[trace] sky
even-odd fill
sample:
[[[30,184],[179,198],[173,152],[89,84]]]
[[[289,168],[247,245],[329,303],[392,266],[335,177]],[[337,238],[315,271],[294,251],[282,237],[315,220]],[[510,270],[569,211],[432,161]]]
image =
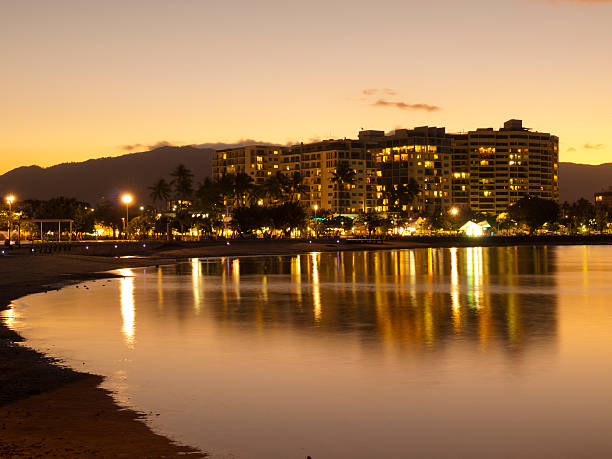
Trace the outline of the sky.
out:
[[[35,164],[43,166],[139,151],[164,143],[177,145],[236,142],[247,139],[283,144],[322,138],[356,137],[360,128],[390,130],[400,127],[443,126],[451,133],[483,127],[499,127],[509,118],[523,119],[525,126],[560,136],[560,160],[596,164],[612,161],[612,0],[492,0],[354,1],[314,0],[294,2],[286,0],[234,1],[198,0],[0,0],[0,54],[3,60],[0,75],[0,174],[19,166]]]

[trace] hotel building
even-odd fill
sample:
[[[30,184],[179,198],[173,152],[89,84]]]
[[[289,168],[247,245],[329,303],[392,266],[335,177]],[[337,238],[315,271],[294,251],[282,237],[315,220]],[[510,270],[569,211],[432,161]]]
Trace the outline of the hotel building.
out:
[[[558,201],[558,137],[524,128],[521,120],[509,120],[498,130],[488,128],[456,134],[446,133],[444,128],[424,126],[411,129],[399,129],[389,134],[374,130],[360,131],[358,140],[348,139],[328,140],[286,147],[254,145],[217,151],[213,164],[213,177],[242,172],[251,176],[256,184],[263,184],[267,178],[279,171],[285,174],[301,173],[307,191],[299,199],[306,207],[337,214],[354,214],[371,211],[385,212],[390,210],[389,195],[415,180],[421,190],[410,205],[402,205],[403,210],[430,213],[455,206],[493,215],[506,211],[511,204],[528,195]],[[343,163],[355,171],[354,182],[339,189],[333,174]]]
[[[607,190],[603,190],[599,192],[595,193],[594,198],[595,196],[595,203],[599,205],[603,205],[607,206],[612,207],[612,186],[610,186]]]
[[[377,200],[376,210],[384,212],[390,210],[389,196],[393,189],[397,190],[408,185],[411,179],[415,180],[421,189],[411,206],[403,205],[403,210],[411,210],[428,212],[449,207],[451,200],[451,173],[452,139],[445,132],[445,128],[425,127],[419,127],[411,130],[403,129],[397,130],[390,135],[386,135],[373,137],[370,133],[377,131],[364,131],[360,132],[360,138],[376,141],[368,151],[375,163],[375,173],[378,179],[376,196]]]
[[[282,148],[278,146],[252,145],[222,150],[218,150],[213,158],[212,165],[212,170],[213,178],[219,179],[226,174],[233,174],[244,173],[252,177],[255,184],[263,184],[267,178],[281,168],[282,161],[281,156]]]
[[[376,204],[372,194],[375,189],[376,175],[373,162],[367,150],[365,141],[344,139],[342,140],[327,140],[306,144],[300,144],[288,148],[286,154],[294,158],[300,157],[300,169],[307,191],[301,200],[306,206],[328,211],[332,213],[355,214],[373,208]],[[338,184],[334,182],[334,173],[343,163],[355,171],[355,176],[352,184],[346,184],[339,188]]]
[[[523,127],[521,120],[508,120],[502,128],[496,131],[491,128],[481,129],[454,136],[453,187],[453,205],[465,205],[466,199],[464,192],[468,192],[467,206],[473,210],[494,215],[504,212],[510,205],[525,196],[533,196],[558,201],[558,137],[547,133],[535,132]]]

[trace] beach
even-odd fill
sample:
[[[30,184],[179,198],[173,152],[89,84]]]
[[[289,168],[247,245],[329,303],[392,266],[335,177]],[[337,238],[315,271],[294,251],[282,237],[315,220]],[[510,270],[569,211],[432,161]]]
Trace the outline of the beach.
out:
[[[98,457],[205,457],[205,452],[181,445],[151,431],[144,421],[144,414],[128,410],[116,404],[111,394],[99,387],[103,377],[87,373],[86,361],[81,372],[73,371],[47,357],[28,348],[26,342],[2,323],[0,329],[0,457],[42,456],[81,457],[87,456]],[[324,252],[389,249],[461,245],[461,241],[448,239],[444,241],[422,240],[387,241],[382,244],[350,243],[331,240],[318,242],[300,241],[240,241],[188,244],[139,243],[75,245],[70,252],[59,252],[42,255],[13,255],[0,258],[0,308],[5,308],[14,300],[29,294],[57,289],[72,283],[118,276],[111,270],[181,262],[193,258],[260,255],[286,255],[309,252]],[[610,243],[608,239],[593,239],[593,243]],[[534,244],[534,238],[522,240],[522,244]],[[479,241],[465,241],[465,244],[478,244]],[[506,246],[520,241],[506,241]]]

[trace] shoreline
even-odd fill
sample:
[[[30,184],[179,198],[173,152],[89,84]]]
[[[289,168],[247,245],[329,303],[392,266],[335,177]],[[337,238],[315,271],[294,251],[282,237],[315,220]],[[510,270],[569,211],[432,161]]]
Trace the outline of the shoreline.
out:
[[[146,425],[143,414],[122,407],[116,403],[109,392],[99,387],[103,377],[69,369],[56,360],[28,348],[23,338],[0,321],[0,457],[48,455],[56,454],[65,457],[83,456],[168,457],[207,457],[205,453],[177,443],[154,432]],[[332,241],[297,241],[243,240],[226,243],[180,243],[174,244],[152,243],[145,252],[141,243],[125,243],[116,249],[113,243],[101,243],[92,250],[83,243],[75,245],[74,252],[43,255],[14,255],[0,259],[0,310],[8,308],[13,300],[32,294],[56,290],[68,285],[88,280],[121,277],[108,271],[123,268],[132,268],[184,262],[190,258],[212,258],[228,256],[288,256],[312,252],[360,251],[472,246],[551,245],[585,244],[585,238],[566,238],[551,244],[550,238],[539,237],[493,241],[476,239],[459,241],[455,238],[424,237],[417,240],[391,240],[381,244],[337,244]],[[594,244],[612,244],[612,235],[590,239]]]

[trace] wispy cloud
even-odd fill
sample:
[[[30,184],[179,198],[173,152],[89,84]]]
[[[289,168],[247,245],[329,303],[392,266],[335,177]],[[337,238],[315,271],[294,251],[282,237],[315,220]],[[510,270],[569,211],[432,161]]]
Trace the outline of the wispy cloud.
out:
[[[235,142],[219,142],[209,143],[195,144],[191,146],[204,149],[212,149],[219,150],[232,148],[236,148],[244,146],[252,145],[273,146],[279,146],[279,143],[273,143],[265,141],[261,141],[253,139],[245,138],[247,139],[240,139]],[[295,142],[289,142],[284,145],[291,145]]]
[[[602,149],[605,146],[602,144],[590,144],[588,143],[583,146],[585,149],[598,150]]]
[[[576,151],[576,148],[572,147],[570,147],[565,151],[569,152],[573,152]]]
[[[378,94],[391,95],[395,95],[398,93],[394,90],[389,88],[380,88],[382,89],[377,88],[374,88],[370,89],[365,89],[361,92],[365,95],[374,95]]]
[[[397,108],[403,110],[421,110],[431,112],[442,110],[439,106],[421,103],[408,103],[400,101],[388,101],[384,99],[380,99],[370,105],[377,107],[392,107]]]
[[[126,151],[147,150],[151,150],[162,147],[167,146],[173,146],[174,144],[170,142],[164,140],[151,144],[141,144],[143,143],[129,144],[120,146],[120,149]]]

